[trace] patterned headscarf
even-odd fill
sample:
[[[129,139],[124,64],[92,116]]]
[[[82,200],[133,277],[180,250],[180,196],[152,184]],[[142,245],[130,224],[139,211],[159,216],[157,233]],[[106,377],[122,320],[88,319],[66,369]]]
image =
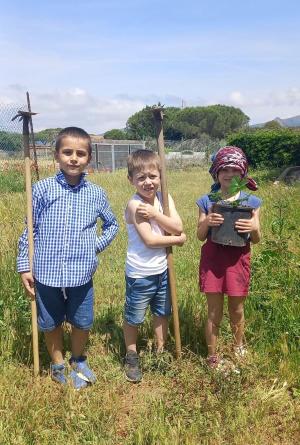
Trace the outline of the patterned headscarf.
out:
[[[232,146],[225,146],[216,153],[212,159],[212,164],[209,170],[209,172],[214,179],[215,183],[212,187],[212,189],[216,190],[220,188],[218,181],[218,174],[220,170],[226,167],[231,167],[235,168],[239,170],[242,178],[247,177],[248,171],[248,162],[246,157],[242,149],[238,147]],[[256,182],[251,178],[247,178],[248,182],[246,185],[249,189],[254,191],[258,189]]]

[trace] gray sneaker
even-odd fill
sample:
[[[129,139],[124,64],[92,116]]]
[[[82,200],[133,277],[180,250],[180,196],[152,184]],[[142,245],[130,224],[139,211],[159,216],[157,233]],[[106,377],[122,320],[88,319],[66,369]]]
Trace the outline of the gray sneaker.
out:
[[[127,380],[133,383],[137,383],[141,381],[142,379],[142,373],[139,367],[139,361],[138,354],[134,351],[128,351],[125,357],[124,364],[125,375]]]
[[[52,380],[60,384],[65,385],[67,384],[67,379],[65,373],[65,364],[63,363],[59,364],[55,364],[51,363],[50,366],[50,373]]]

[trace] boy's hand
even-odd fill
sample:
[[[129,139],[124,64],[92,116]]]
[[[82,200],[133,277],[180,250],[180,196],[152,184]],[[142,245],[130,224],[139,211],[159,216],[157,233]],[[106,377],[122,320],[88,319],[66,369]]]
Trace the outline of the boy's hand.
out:
[[[207,225],[210,227],[216,227],[221,225],[222,223],[223,225],[224,220],[223,216],[221,214],[215,213],[209,211],[209,212],[207,216]]]
[[[181,246],[185,243],[187,238],[185,233],[182,232],[180,236],[179,234],[178,237],[177,235],[178,241],[176,244],[177,246]]]
[[[152,219],[150,218],[155,218],[158,212],[156,208],[150,204],[140,203],[137,208],[136,211],[137,214],[147,220]]]
[[[33,297],[35,296],[34,285],[34,280],[31,272],[24,272],[20,274],[22,282],[28,294]]]
[[[255,232],[259,231],[259,224],[258,220],[255,216],[254,210],[253,209],[251,219],[240,219],[236,221],[235,226],[235,227],[239,233],[248,233]]]

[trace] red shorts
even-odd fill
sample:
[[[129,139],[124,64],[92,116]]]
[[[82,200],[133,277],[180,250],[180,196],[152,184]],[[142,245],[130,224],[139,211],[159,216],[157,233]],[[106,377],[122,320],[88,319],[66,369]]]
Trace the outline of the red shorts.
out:
[[[249,287],[250,277],[250,243],[243,247],[225,246],[215,243],[208,239],[201,249],[201,257],[199,269],[199,285],[201,292],[208,293],[222,293],[231,296],[247,296]]]

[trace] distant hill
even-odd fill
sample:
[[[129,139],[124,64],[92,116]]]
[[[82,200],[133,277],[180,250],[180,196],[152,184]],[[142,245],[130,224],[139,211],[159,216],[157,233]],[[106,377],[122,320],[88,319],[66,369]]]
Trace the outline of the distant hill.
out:
[[[275,121],[279,123],[282,127],[291,128],[296,127],[300,127],[300,115],[296,115],[298,116],[289,117],[291,118],[282,119],[278,117],[274,118],[273,121]],[[256,127],[260,128],[265,126],[264,125],[268,122],[264,122],[266,123],[263,123],[251,125],[251,127]]]

